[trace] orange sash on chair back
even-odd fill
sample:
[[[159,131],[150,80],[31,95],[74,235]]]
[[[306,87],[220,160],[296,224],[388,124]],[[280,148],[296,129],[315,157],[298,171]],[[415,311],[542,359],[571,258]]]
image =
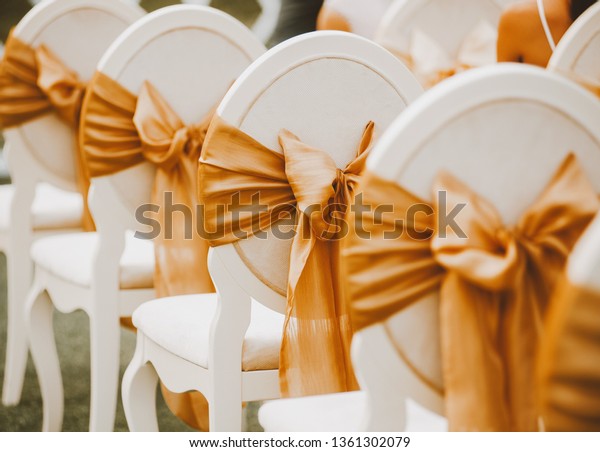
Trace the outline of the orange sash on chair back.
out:
[[[346,210],[353,197],[367,155],[373,132],[373,122],[367,126],[358,150],[356,159],[343,170],[338,169],[329,154],[304,144],[287,130],[278,135],[283,154],[267,148],[239,130],[227,124],[220,117],[215,117],[207,136],[199,168],[200,202],[205,205],[207,231],[217,231],[210,242],[212,246],[226,245],[267,230],[281,218],[293,219],[296,232],[292,240],[287,292],[287,309],[283,341],[280,354],[280,380],[282,392],[286,397],[346,391],[357,387],[350,361],[349,352],[352,330],[339,273],[339,238],[344,232],[344,219]],[[252,205],[257,196],[264,210],[262,214],[242,215],[239,221],[234,220],[239,211],[231,207],[235,204]]]
[[[539,359],[539,369],[540,407],[545,429],[549,431],[600,431],[600,293],[574,285],[565,278],[556,290],[547,318],[547,337],[541,349]]]
[[[33,49],[17,38],[13,37],[11,32],[5,46],[3,58],[0,64],[0,126],[4,128],[15,127],[54,111],[76,131],[78,127],[80,110],[85,89],[85,85],[74,71],[70,70],[50,49],[43,45]],[[81,156],[78,152],[75,157],[77,162],[77,181],[79,190],[83,196],[84,212],[82,223],[85,230],[94,230],[93,221],[87,207],[87,193],[90,185],[82,161]]]
[[[506,227],[494,207],[448,173],[440,173],[433,187],[434,199],[441,190],[447,193],[448,206],[430,205],[394,183],[367,172],[357,191],[362,194],[365,206],[389,205],[394,207],[393,215],[376,216],[372,210],[350,222],[351,232],[343,245],[353,323],[358,330],[383,321],[431,293],[440,291],[441,344],[446,410],[450,429],[456,431],[532,431],[538,429],[538,413],[535,407],[534,356],[542,334],[542,320],[553,288],[563,269],[565,261],[574,244],[600,207],[599,199],[574,156],[570,154],[536,202],[525,212],[515,227]],[[459,229],[438,226],[440,206],[448,212],[461,203],[467,204],[456,219]],[[414,215],[416,205],[421,205],[418,215]],[[403,224],[404,230],[397,234],[399,224]],[[369,239],[362,231],[372,232]]]
[[[186,126],[150,83],[146,82],[137,98],[119,84],[99,71],[92,79],[85,99],[81,124],[80,139],[90,177],[98,177],[112,174],[125,170],[143,162],[149,162],[157,166],[152,195],[152,203],[159,207],[155,220],[161,225],[160,233],[154,241],[156,261],[154,283],[158,297],[215,292],[207,267],[208,244],[196,231],[197,215],[197,165],[205,135],[212,116],[212,112],[198,124]],[[163,393],[169,406],[175,414],[197,429],[208,430],[207,402],[200,393],[170,394],[163,388]],[[189,216],[180,212],[170,215],[166,210],[166,203],[185,205],[189,210]]]

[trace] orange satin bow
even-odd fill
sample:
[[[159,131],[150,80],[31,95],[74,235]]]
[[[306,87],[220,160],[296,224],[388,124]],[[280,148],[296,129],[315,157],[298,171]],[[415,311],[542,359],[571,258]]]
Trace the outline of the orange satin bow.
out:
[[[551,306],[546,321],[547,337],[540,350],[538,362],[538,375],[540,408],[546,431],[583,431],[596,432],[600,431],[600,293],[592,289],[579,286],[564,278],[553,295]]]
[[[270,150],[239,130],[225,123],[222,119],[215,117],[207,136],[199,168],[200,201],[205,205],[207,230],[222,232],[213,236],[210,243],[215,246],[236,242],[243,236],[267,230],[281,218],[292,218],[296,229],[292,244],[287,289],[288,307],[280,356],[280,380],[283,394],[295,396],[344,391],[356,388],[348,351],[352,333],[347,308],[343,301],[343,288],[339,276],[339,243],[336,239],[343,234],[343,221],[347,207],[351,201],[367,156],[367,149],[372,139],[374,124],[370,123],[366,128],[355,160],[344,169],[338,169],[330,156],[324,152],[306,145],[288,131],[282,131],[278,139],[284,154]],[[234,211],[219,206],[233,206],[232,199],[237,197],[240,205],[251,205],[257,194],[265,210],[263,214],[247,215],[234,222]]]
[[[113,174],[145,162],[152,162],[157,167],[152,194],[152,203],[160,209],[153,218],[160,224],[160,232],[154,241],[156,261],[154,280],[156,292],[159,297],[198,293],[215,292],[207,267],[208,243],[195,232],[198,220],[196,192],[197,164],[206,132],[212,116],[211,111],[200,123],[186,126],[153,86],[146,82],[137,97],[99,71],[91,81],[84,103],[80,138],[90,176],[97,177]],[[195,428],[208,431],[207,401],[200,393],[173,394],[163,388],[163,394],[168,405],[175,414]],[[188,207],[187,213],[168,211],[168,204]]]
[[[157,168],[151,201],[159,207],[158,218],[161,228],[155,243],[156,259],[155,287],[159,296],[214,292],[206,263],[208,248],[208,243],[195,233],[184,235],[184,231],[195,231],[196,222],[196,184],[197,164],[206,130],[213,112],[197,125],[186,126],[150,83],[145,82],[137,98],[119,84],[99,71],[91,81],[84,103],[80,139],[89,173],[94,178],[119,172],[146,161],[153,163]],[[172,195],[172,205],[183,204],[189,208],[189,215],[168,215],[166,194]]]
[[[82,99],[85,91],[85,84],[81,81],[76,73],[65,66],[63,62],[45,45],[41,45],[37,49],[33,49],[11,34],[6,43],[4,54],[0,67],[0,123],[4,128],[18,125],[55,110],[71,127],[77,128]]]
[[[494,207],[449,174],[441,173],[434,185],[434,197],[441,191],[447,193],[448,211],[462,203],[467,204],[456,219],[459,228],[439,227],[440,205],[436,202],[432,207],[393,182],[383,180],[368,171],[361,184],[365,205],[394,205],[394,214],[385,216],[383,220],[371,211],[356,220],[345,244],[344,251],[354,327],[360,329],[384,320],[431,293],[439,291],[443,370],[447,416],[452,430],[504,431],[509,430],[536,430],[538,413],[535,408],[534,357],[542,332],[542,319],[555,282],[561,274],[566,258],[575,242],[600,207],[597,195],[574,157],[570,154],[542,194],[521,218],[515,227],[505,227]],[[404,221],[404,232],[393,239],[386,239],[383,232],[396,228],[398,217]],[[419,205],[424,207],[416,217],[409,215]],[[370,238],[355,231],[372,231]]]
[[[78,126],[82,99],[85,91],[85,85],[74,71],[70,70],[48,47],[42,45],[35,49],[13,36],[12,31],[6,43],[2,61],[0,65],[0,127],[5,128],[14,127],[35,119],[43,115],[55,112],[75,130]],[[85,230],[94,230],[94,225],[87,206],[87,193],[90,185],[79,153],[74,156],[77,162],[77,182],[79,190],[83,196],[84,208],[82,223]]]

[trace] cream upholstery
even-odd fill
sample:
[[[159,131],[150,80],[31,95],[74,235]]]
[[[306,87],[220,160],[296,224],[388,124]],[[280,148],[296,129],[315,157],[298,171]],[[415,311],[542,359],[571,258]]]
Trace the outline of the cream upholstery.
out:
[[[259,411],[259,421],[264,430],[270,432],[279,432],[288,431],[309,432],[358,432],[364,429],[363,423],[367,400],[366,393],[362,391],[356,391],[347,393],[310,397],[306,397],[267,402]],[[446,419],[409,400],[407,400],[407,426],[406,431],[412,432],[427,431],[447,431],[447,423]]]
[[[81,195],[77,193],[64,191],[46,183],[39,183],[36,188],[36,193],[32,208],[32,225],[34,230],[73,229],[81,227],[82,208],[83,205]],[[14,185],[0,185],[0,231],[8,231],[10,223],[10,208],[14,190]]]
[[[138,331],[171,353],[204,368],[208,368],[210,326],[217,308],[217,294],[202,294],[159,299],[143,304],[134,312],[133,321]],[[246,333],[243,351],[242,368],[245,371],[278,369],[279,365],[279,353],[283,328],[284,316],[269,309],[253,300],[250,325]]]
[[[92,268],[94,260],[94,254],[98,240],[98,233],[77,233],[46,237],[38,240],[31,247],[31,256],[37,267],[41,268],[66,281],[82,287],[90,287],[92,279]],[[132,234],[127,234],[125,250],[121,258],[120,281],[120,289],[140,289],[153,287],[154,261],[154,252],[152,242],[135,239]]]

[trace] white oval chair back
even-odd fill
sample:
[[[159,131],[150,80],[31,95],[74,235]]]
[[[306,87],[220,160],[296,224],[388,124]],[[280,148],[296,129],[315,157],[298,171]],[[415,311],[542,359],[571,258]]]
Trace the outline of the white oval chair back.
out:
[[[375,122],[376,137],[380,135],[406,106],[418,97],[422,90],[408,69],[378,45],[364,38],[340,32],[315,32],[288,40],[260,58],[239,78],[220,105],[217,113],[225,120],[271,149],[281,152],[277,141],[279,131],[284,128],[290,130],[304,142],[329,153],[342,169],[354,157],[357,145],[367,123],[371,120]],[[267,239],[253,237],[236,243],[211,249],[211,259],[218,258],[236,283],[252,298],[279,312],[284,313],[291,241],[280,239],[269,233]]]
[[[574,22],[561,39],[548,64],[548,69],[571,78],[584,84],[588,82],[598,90],[600,96],[600,3],[596,3],[586,11]]]
[[[151,82],[166,102],[170,105],[185,124],[193,124],[202,120],[221,100],[231,85],[250,63],[267,50],[247,27],[229,15],[210,7],[187,5],[176,5],[158,10],[148,15],[122,34],[108,50],[98,65],[98,70],[114,80],[134,94],[138,94],[145,80]],[[137,208],[150,202],[156,167],[148,162],[112,175],[93,179],[93,191],[91,201],[95,216],[98,210],[105,212],[97,221],[117,222],[125,229],[138,230],[141,225],[136,223],[135,214]]]
[[[126,4],[118,0],[60,0],[41,2],[30,10],[14,29],[14,36],[34,48],[42,44],[48,46],[65,64],[69,68],[77,72],[81,80],[87,81],[91,78],[102,55],[108,47],[127,26],[143,16],[144,12],[140,7]],[[5,137],[11,151],[10,163],[11,171],[27,173],[27,177],[50,183],[66,190],[77,191],[76,172],[76,164],[77,140],[72,128],[64,123],[56,114],[48,114],[19,126],[4,131]]]
[[[600,130],[596,124],[600,114],[600,103],[581,89],[557,76],[536,68],[508,64],[469,72],[431,90],[412,106],[390,127],[368,160],[368,168],[383,178],[396,181],[404,188],[430,202],[432,182],[440,170],[448,171],[494,205],[505,224],[514,224],[545,186],[570,151],[576,154],[596,189],[600,191]],[[411,365],[433,386],[443,388],[440,352],[439,317],[438,299],[436,295],[422,300],[388,320],[386,329],[383,325],[372,326],[357,333],[353,342],[353,356],[361,387],[366,390],[369,400],[368,429],[383,431],[403,430],[405,426],[405,403],[408,398],[438,413],[443,413],[443,398],[411,370]],[[409,364],[400,359],[396,349],[401,350]],[[393,344],[385,330],[392,332]]]

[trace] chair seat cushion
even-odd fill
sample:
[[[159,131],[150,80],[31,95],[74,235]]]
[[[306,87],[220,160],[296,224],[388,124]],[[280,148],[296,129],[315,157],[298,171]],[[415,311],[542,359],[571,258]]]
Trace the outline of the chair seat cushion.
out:
[[[32,226],[34,230],[76,229],[81,227],[81,223],[83,208],[83,204],[81,195],[77,193],[64,191],[49,184],[41,183],[36,186],[36,192],[32,207]],[[14,193],[14,185],[0,185],[0,231],[8,230],[10,223],[10,213],[11,203]]]
[[[39,239],[34,242],[31,249],[31,257],[35,264],[53,275],[71,283],[84,287],[90,287],[91,283],[94,254],[97,246],[99,237],[96,232],[53,235]],[[126,239],[126,245],[120,264],[120,289],[144,289],[153,287],[154,263],[154,248],[151,241],[135,239],[132,233],[128,233]]]
[[[261,426],[268,432],[360,432],[366,428],[367,399],[365,391],[352,392],[278,400],[265,403],[260,409],[258,415]],[[446,419],[422,407],[411,400],[407,400],[407,418],[406,431],[416,432],[421,431],[447,431],[447,423]]]
[[[210,326],[217,309],[217,294],[203,294],[201,295],[189,295],[159,299],[144,303],[134,312],[133,322],[140,332],[169,352],[201,367],[208,368]],[[284,316],[267,308],[253,300],[251,311],[251,322],[246,334],[243,348],[242,369],[246,371],[279,369],[279,353],[282,337]]]

